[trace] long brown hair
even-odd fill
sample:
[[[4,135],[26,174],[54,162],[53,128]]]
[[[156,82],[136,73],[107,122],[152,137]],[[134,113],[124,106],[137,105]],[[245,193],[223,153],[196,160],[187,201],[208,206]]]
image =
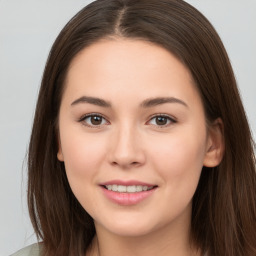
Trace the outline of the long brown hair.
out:
[[[225,154],[220,165],[211,169],[203,167],[199,184],[193,199],[191,230],[191,235],[193,242],[203,253],[208,251],[209,255],[242,256],[249,256],[256,255],[256,179],[254,145],[243,106],[241,102],[233,72],[226,51],[217,33],[207,19],[193,7],[181,0],[99,0],[90,4],[79,12],[63,29],[56,40],[51,50],[45,69],[39,94],[29,148],[28,161],[28,203],[31,220],[38,238],[43,240],[43,255],[83,255],[89,246],[95,234],[95,230],[93,220],[81,206],[70,189],[63,164],[57,160],[58,142],[58,114],[64,86],[65,77],[70,64],[76,54],[89,45],[103,38],[112,37],[119,37],[150,41],[165,48],[175,55],[190,71],[203,101],[207,122],[211,122],[217,118],[221,118],[224,124]]]

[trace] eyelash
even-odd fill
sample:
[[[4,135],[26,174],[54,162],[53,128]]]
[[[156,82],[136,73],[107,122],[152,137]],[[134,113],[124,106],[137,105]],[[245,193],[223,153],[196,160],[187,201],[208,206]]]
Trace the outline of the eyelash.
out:
[[[109,123],[103,115],[96,113],[89,113],[91,114],[87,114],[83,116],[79,119],[79,123],[80,122],[84,125],[91,128],[101,128],[102,126],[102,124],[98,125],[93,125],[89,124],[85,121],[87,118],[98,117],[102,118],[102,120],[106,120],[108,126]],[[104,123],[103,125],[105,125]]]
[[[148,123],[154,119],[159,118],[157,117],[166,118],[169,123],[167,124],[161,125],[157,125],[157,124],[153,126],[157,126],[155,127],[162,129],[160,128],[164,128],[176,123],[177,123],[177,119],[176,121],[173,117],[168,116],[170,115],[163,114],[159,113],[161,114],[156,114],[150,117],[149,121],[146,123]]]
[[[104,125],[108,125],[110,124],[104,116],[100,114],[96,113],[89,113],[91,114],[87,114],[81,117],[78,121],[82,123],[86,126],[92,128],[100,128]],[[146,122],[146,124],[155,126],[161,129],[162,128],[164,128],[176,123],[178,121],[168,115],[164,114],[156,114],[152,116],[151,116],[149,120],[149,121]],[[87,118],[91,118],[94,117],[98,117],[102,119],[100,120],[105,120],[106,122],[106,124],[101,124],[97,125],[89,124],[85,121]],[[168,123],[168,124],[161,125],[153,124],[147,124],[150,122],[154,119],[159,118],[157,117],[166,118]]]

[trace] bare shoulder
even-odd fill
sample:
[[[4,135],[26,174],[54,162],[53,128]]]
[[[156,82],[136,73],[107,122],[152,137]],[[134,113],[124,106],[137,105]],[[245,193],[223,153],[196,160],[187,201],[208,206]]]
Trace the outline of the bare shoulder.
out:
[[[11,255],[9,256],[40,256],[41,245],[38,243],[34,244],[33,244],[22,249]]]

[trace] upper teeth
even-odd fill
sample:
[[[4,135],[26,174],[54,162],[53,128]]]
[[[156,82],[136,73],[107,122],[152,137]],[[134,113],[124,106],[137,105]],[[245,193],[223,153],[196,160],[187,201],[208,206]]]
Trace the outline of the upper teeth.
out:
[[[119,185],[113,184],[115,185],[106,185],[105,187],[109,190],[111,190],[117,192],[124,192],[133,193],[138,192],[145,191],[149,190],[153,188],[153,186],[148,187],[150,186],[133,185],[129,186]]]

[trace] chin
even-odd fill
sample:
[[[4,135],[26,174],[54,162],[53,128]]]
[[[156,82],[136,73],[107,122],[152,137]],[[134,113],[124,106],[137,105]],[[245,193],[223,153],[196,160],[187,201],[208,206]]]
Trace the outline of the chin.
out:
[[[106,232],[109,232],[115,235],[123,237],[135,237],[144,236],[154,232],[154,230],[158,229],[159,227],[153,220],[142,218],[144,219],[132,217],[130,216],[131,217],[121,218],[113,218],[107,221],[102,222],[99,224],[95,223],[96,230],[104,228]]]
[[[126,227],[120,226],[122,227],[112,227],[109,231],[114,234],[121,237],[139,237],[144,236],[149,234],[154,231],[148,227],[136,227],[132,226]]]

